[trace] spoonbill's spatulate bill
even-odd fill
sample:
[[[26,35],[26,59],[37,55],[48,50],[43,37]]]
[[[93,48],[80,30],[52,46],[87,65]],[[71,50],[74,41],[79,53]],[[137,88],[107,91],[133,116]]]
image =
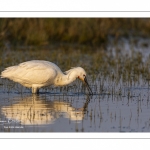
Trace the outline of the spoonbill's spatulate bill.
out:
[[[86,73],[84,69],[80,67],[76,67],[69,70],[64,73],[62,72],[58,66],[51,62],[40,60],[34,60],[30,61],[24,62],[18,65],[9,67],[4,70],[1,74],[1,78],[7,78],[14,81],[19,83],[26,87],[31,88],[32,88],[32,93],[38,93],[39,89],[42,87],[52,85],[56,86],[60,86],[67,85],[74,81],[78,78],[84,82],[86,84],[89,91],[89,94],[93,94],[87,81],[86,74]]]

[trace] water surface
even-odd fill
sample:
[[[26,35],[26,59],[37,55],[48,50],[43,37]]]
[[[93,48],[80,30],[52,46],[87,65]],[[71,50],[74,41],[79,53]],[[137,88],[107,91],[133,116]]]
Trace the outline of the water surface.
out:
[[[59,55],[54,51],[45,50],[41,51],[3,51],[1,56],[3,61],[2,60],[1,71],[7,66],[13,65],[23,61],[34,59],[41,59],[51,61],[57,64],[65,72],[64,68],[68,68],[76,66],[82,66],[88,73],[88,80],[93,92],[93,96],[89,96],[87,90],[83,84],[78,80],[68,86],[62,88],[56,87],[48,87],[40,89],[40,95],[32,95],[30,89],[25,88],[22,86],[6,79],[0,79],[0,132],[150,132],[150,78],[149,73],[150,57],[150,53],[149,49],[150,45],[150,39],[135,39],[137,40],[129,39],[131,40],[122,39],[118,44],[112,43],[108,46],[107,51],[95,51],[94,53],[91,51],[86,53],[79,50],[68,54],[66,57],[66,51],[59,51]]]

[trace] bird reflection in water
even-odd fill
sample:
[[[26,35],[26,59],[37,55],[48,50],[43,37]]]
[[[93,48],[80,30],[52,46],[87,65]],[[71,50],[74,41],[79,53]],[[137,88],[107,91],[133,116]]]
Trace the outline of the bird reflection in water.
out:
[[[48,101],[44,100],[38,96],[36,95],[32,95],[34,96],[26,97],[24,98],[19,100],[19,102],[10,106],[5,106],[1,108],[2,113],[6,118],[10,119],[15,120],[23,125],[39,125],[50,124],[54,123],[54,121],[61,117],[70,119],[72,121],[80,121],[83,119],[85,111],[88,105],[89,101],[89,99],[87,99],[87,100],[82,108],[77,109],[71,106],[70,103],[69,103],[62,101]]]

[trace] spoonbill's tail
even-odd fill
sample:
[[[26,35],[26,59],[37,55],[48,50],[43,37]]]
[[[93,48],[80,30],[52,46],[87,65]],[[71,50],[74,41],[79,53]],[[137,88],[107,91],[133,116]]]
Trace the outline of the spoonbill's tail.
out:
[[[14,66],[6,68],[3,72],[2,70],[0,77],[1,75],[1,78],[10,78],[10,80],[13,76],[15,72],[16,74],[16,71],[18,67],[17,66]]]

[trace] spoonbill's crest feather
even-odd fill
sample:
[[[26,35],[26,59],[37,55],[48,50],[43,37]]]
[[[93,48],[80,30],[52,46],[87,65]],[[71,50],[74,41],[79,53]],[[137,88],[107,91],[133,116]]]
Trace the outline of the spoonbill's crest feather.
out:
[[[71,67],[71,69],[67,71],[65,71],[65,74],[71,74],[73,72],[79,72],[80,71],[85,73],[86,74],[85,70],[83,68],[79,67]]]

